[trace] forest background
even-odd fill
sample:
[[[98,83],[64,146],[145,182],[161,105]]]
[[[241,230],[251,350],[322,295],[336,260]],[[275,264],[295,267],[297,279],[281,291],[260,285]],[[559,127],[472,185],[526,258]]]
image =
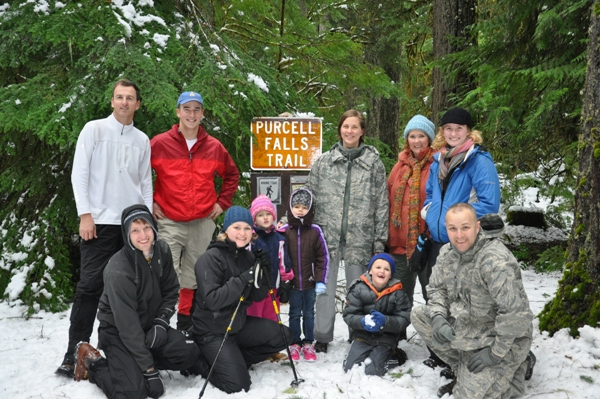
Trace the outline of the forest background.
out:
[[[79,272],[78,221],[70,181],[74,147],[81,128],[88,121],[109,115],[112,83],[124,76],[141,86],[142,104],[135,116],[135,125],[151,137],[176,124],[175,101],[182,90],[200,91],[206,104],[204,127],[226,146],[241,171],[249,171],[250,123],[253,117],[277,115],[285,111],[323,117],[324,152],[335,142],[338,117],[349,107],[365,112],[367,120],[367,143],[377,146],[388,171],[395,162],[406,122],[416,113],[424,114],[437,123],[445,110],[456,105],[469,109],[505,181],[502,193],[503,208],[518,204],[523,186],[535,186],[556,205],[546,210],[548,222],[572,234],[567,247],[536,255],[566,270],[555,299],[545,308],[539,328],[554,332],[566,326],[576,336],[578,326],[600,322],[600,215],[600,133],[600,75],[598,1],[584,0],[525,1],[519,0],[388,0],[379,2],[367,0],[160,0],[94,0],[86,1],[17,0],[0,2],[0,286],[0,295],[5,301],[26,306],[28,316],[41,309],[56,311],[68,307]],[[249,181],[243,178],[234,202],[248,206]]]

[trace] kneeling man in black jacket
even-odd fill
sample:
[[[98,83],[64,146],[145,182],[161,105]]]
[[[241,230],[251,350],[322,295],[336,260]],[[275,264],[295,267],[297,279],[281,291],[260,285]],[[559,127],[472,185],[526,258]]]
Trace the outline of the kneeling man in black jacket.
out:
[[[133,205],[123,210],[121,223],[125,246],[112,257],[103,272],[104,288],[99,304],[98,317],[100,324],[98,332],[99,348],[103,350],[106,357],[102,357],[100,352],[87,343],[80,343],[76,350],[75,380],[88,379],[101,388],[108,398],[159,398],[165,391],[158,369],[186,370],[194,367],[201,355],[197,345],[180,332],[170,327],[169,321],[174,312],[179,293],[178,279],[172,263],[172,256],[168,245],[158,238],[155,222],[147,207],[143,205]]]

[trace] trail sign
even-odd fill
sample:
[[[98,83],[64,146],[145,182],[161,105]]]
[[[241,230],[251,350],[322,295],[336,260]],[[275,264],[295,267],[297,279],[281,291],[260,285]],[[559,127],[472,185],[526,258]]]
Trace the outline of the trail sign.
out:
[[[256,170],[310,170],[312,165],[321,154],[322,148],[322,118],[292,117],[263,117],[261,118],[254,118],[251,124],[251,129],[253,136],[251,143],[251,169]]]

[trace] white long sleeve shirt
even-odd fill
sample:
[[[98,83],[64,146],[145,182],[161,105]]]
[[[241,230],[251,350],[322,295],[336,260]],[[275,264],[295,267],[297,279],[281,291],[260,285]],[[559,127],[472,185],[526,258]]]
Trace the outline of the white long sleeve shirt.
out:
[[[134,127],[132,123],[124,126],[111,114],[108,118],[88,122],[82,130],[78,138],[71,177],[78,215],[90,213],[96,224],[120,225],[122,210],[133,204],[145,204],[151,211],[153,198],[149,139],[146,134]]]

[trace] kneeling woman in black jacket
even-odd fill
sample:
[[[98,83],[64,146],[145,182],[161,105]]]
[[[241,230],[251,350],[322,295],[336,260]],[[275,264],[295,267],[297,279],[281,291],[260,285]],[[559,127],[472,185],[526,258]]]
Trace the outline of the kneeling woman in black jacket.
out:
[[[271,320],[246,316],[247,307],[253,302],[263,300],[268,292],[267,280],[259,278],[258,289],[254,284],[256,256],[247,249],[252,237],[253,220],[248,209],[233,205],[226,213],[223,226],[223,231],[196,262],[195,271],[198,288],[196,294],[192,333],[195,340],[208,364],[212,365],[216,357],[233,314],[244,293],[245,297],[233,321],[231,329],[215,364],[210,380],[213,385],[228,393],[248,391],[251,383],[248,367],[266,359],[287,347],[279,324]],[[291,342],[290,329],[284,326],[287,342]],[[199,371],[206,378],[209,369]],[[270,262],[259,254],[261,263]]]

